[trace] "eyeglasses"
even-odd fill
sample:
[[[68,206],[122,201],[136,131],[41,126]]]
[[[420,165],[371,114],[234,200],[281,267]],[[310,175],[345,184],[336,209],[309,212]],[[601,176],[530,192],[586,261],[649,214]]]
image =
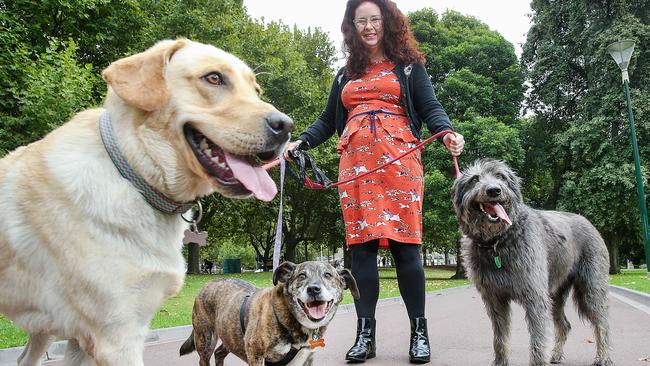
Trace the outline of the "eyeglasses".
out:
[[[381,26],[382,22],[382,18],[379,16],[374,16],[369,19],[365,18],[360,18],[354,19],[354,23],[357,28],[361,29],[365,28],[369,21],[374,28]]]

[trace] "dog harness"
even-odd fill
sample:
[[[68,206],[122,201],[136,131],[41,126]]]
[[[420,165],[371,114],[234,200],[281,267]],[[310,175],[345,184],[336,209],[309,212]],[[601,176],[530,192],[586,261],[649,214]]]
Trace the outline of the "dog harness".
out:
[[[296,348],[291,347],[290,351],[286,354],[282,360],[275,362],[271,362],[265,359],[265,366],[285,366],[289,364],[296,356],[300,350],[305,347]],[[240,313],[239,317],[241,330],[244,336],[246,331],[245,318],[248,310],[250,297],[252,295],[246,295],[240,307]],[[274,309],[274,314],[279,324],[281,324],[277,318],[277,316]]]

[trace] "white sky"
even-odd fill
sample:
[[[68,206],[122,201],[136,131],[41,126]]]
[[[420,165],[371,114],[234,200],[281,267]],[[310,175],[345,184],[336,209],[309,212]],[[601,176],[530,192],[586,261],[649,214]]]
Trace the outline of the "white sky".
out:
[[[395,0],[397,5],[404,14],[427,7],[433,8],[440,16],[447,9],[455,10],[465,15],[474,16],[502,35],[507,40],[514,45],[517,56],[521,56],[521,48],[530,25],[530,0]],[[340,26],[345,9],[346,0],[329,0],[325,1],[307,0],[244,0],[244,5],[248,10],[250,16],[257,19],[264,18],[266,22],[280,20],[291,27],[295,24],[302,29],[318,27],[328,33],[338,51],[337,57],[342,57],[341,48],[342,38],[340,30]],[[339,59],[338,66],[345,64]]]

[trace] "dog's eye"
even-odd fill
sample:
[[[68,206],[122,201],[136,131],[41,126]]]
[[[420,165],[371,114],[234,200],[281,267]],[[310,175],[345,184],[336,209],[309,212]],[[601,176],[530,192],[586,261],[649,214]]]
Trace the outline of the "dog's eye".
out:
[[[300,280],[305,280],[307,277],[305,273],[300,273],[299,275],[298,273],[297,279]]]
[[[476,175],[474,176],[470,179],[469,183],[475,183],[479,181],[479,177],[480,176]]]
[[[217,72],[212,72],[202,77],[204,80],[209,83],[213,85],[222,85],[224,84],[222,76]]]
[[[332,278],[333,275],[331,273],[327,272],[324,274],[324,276],[327,280],[328,279]]]
[[[495,177],[501,180],[506,180],[506,177],[501,173],[497,173],[496,172]]]

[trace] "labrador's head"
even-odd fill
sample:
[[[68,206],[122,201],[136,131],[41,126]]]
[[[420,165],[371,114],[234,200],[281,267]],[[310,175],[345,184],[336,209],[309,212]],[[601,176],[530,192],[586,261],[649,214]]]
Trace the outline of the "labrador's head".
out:
[[[118,141],[125,146],[125,151],[129,156],[160,191],[179,201],[189,201],[216,191],[226,196],[242,198],[252,195],[267,202],[275,196],[277,189],[273,181],[259,165],[277,157],[288,140],[292,125],[291,119],[260,99],[261,90],[251,69],[240,59],[216,47],[183,39],[162,41],[146,51],[114,62],[102,73],[109,86],[106,106],[116,126],[127,130],[118,133]]]

